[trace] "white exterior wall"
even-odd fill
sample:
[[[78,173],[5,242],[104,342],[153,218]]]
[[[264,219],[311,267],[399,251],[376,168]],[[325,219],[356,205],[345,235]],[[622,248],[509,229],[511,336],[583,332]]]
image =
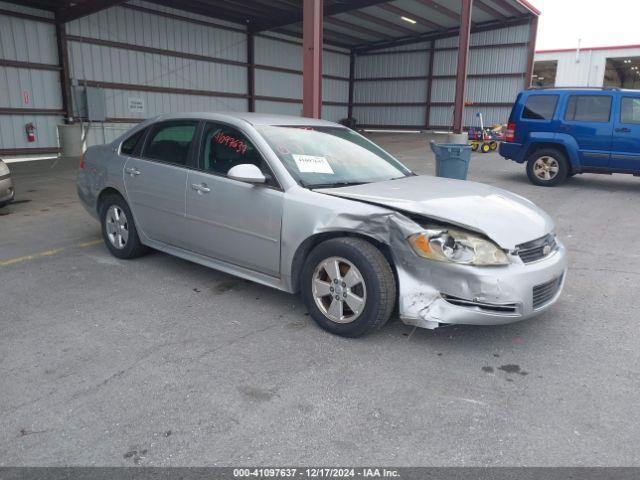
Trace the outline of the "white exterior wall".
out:
[[[582,87],[599,87],[603,86],[606,63],[606,58],[614,58],[640,56],[640,48],[623,48],[621,49],[583,50],[579,52],[575,50],[566,52],[540,52],[535,54],[535,61],[548,61],[555,60],[558,62],[556,75],[556,81],[555,86],[560,87],[567,87],[571,86]]]

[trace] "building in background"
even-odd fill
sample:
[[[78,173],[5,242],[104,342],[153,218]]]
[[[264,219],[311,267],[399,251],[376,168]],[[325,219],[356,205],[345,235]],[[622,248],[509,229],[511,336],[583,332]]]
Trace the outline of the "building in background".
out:
[[[577,49],[566,49],[537,51],[535,55],[534,72],[532,80],[532,86],[543,87],[609,87],[633,89],[640,89],[640,45],[601,47]]]
[[[87,145],[108,142],[141,120],[163,113],[199,110],[249,111],[301,115],[305,98],[318,107],[318,114],[327,120],[356,119],[362,128],[454,129],[476,124],[475,113],[481,111],[487,124],[506,122],[515,96],[530,83],[539,12],[526,0],[346,0],[222,0],[84,0],[0,0],[0,156],[56,154],[62,144],[81,144],[63,138],[84,138]],[[321,57],[315,48],[302,48],[304,34],[312,45],[324,41]],[[305,10],[313,21],[305,28],[303,18]],[[313,94],[303,95],[303,84],[311,87]],[[303,63],[303,51],[312,61]]]

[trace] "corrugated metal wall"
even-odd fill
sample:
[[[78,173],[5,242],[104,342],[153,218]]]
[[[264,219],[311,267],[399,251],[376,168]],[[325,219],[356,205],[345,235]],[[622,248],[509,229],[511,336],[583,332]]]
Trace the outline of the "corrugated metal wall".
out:
[[[68,23],[65,28],[75,116],[83,111],[83,92],[86,87],[101,88],[104,92],[107,122],[92,125],[88,135],[88,143],[109,141],[137,120],[167,112],[206,110],[246,111],[249,106],[246,28],[242,26],[138,0],[132,1]],[[55,30],[52,13],[0,1],[0,9],[18,12],[18,16],[0,15],[0,150],[39,149],[57,148],[56,124],[62,121],[62,100]],[[354,64],[353,115],[361,124],[372,126],[445,127],[451,124],[455,79],[457,37],[429,42],[421,42],[358,55]],[[467,100],[476,105],[466,109],[466,125],[473,124],[475,111],[483,111],[486,123],[501,122],[507,118],[510,103],[522,87],[527,53],[528,25],[472,34],[469,84]],[[300,115],[302,107],[302,49],[301,40],[273,33],[254,37],[255,93],[255,111]],[[334,47],[324,47],[323,118],[335,121],[348,116],[350,60],[349,51]],[[38,142],[27,143],[23,125],[28,122],[35,123]]]
[[[354,94],[354,117],[361,123],[369,126],[439,128],[447,128],[452,125],[458,38],[452,37],[434,41],[433,73],[429,71],[431,43],[423,42],[359,55],[356,60],[356,78]],[[482,112],[486,124],[506,122],[512,102],[524,87],[524,79],[527,66],[529,25],[517,25],[496,30],[472,33],[469,63],[469,74],[466,101],[469,105],[465,109],[465,126],[477,125],[476,112]],[[380,77],[396,77],[393,81],[379,81]],[[431,104],[427,106],[427,92],[431,89]],[[411,81],[405,77],[417,77]]]
[[[129,122],[169,112],[218,110],[223,111],[247,111],[247,98],[246,35],[239,26],[228,28],[227,24],[203,17],[165,8],[161,11],[185,18],[172,18],[151,12],[160,8],[146,2],[136,1],[122,6],[111,8],[66,24],[71,80],[82,88],[73,89],[80,95],[85,85],[103,88],[105,97],[107,125],[93,125],[98,133],[88,135],[88,144],[111,137],[105,133],[123,130],[114,122]],[[191,22],[187,19],[194,19],[203,23]]]
[[[0,151],[18,153],[28,148],[38,151],[51,151],[57,149],[58,142],[55,125],[62,119],[62,104],[55,31],[51,13],[4,2],[0,2],[0,9],[41,18],[20,18],[0,13]],[[28,142],[25,129],[26,123],[33,123],[36,130],[36,142]]]
[[[256,112],[264,112],[300,115],[302,111],[302,46],[299,42],[276,34],[255,37],[255,69]],[[333,48],[323,50],[323,83],[322,87],[323,99],[322,117],[328,120],[336,121],[348,116],[349,65],[349,52]],[[268,97],[282,97],[277,100]],[[268,66],[276,68],[272,69],[263,68]]]
[[[485,125],[507,122],[511,106],[517,95],[524,87],[524,78],[527,67],[529,25],[520,25],[501,29],[471,34],[466,102],[470,104],[465,109],[464,126],[473,126],[479,124],[475,114],[481,111]],[[435,127],[447,127],[452,124],[455,89],[455,78],[433,78],[432,99],[433,105],[430,113],[429,124]],[[437,51],[434,60],[434,76],[454,76],[457,68],[457,36],[436,41],[436,49],[452,49]],[[439,103],[446,103],[449,105],[436,105]]]
[[[194,111],[246,111],[248,107],[247,60],[247,37],[244,27],[136,0],[121,6],[108,9],[69,23],[66,27],[69,51],[70,75],[81,91],[84,85],[102,87],[105,92],[107,124],[104,131],[111,132],[121,130],[116,123],[145,118],[167,112]],[[302,107],[302,47],[297,39],[274,34],[255,36],[254,47],[256,111],[300,115]],[[348,53],[326,48],[324,52],[323,118],[337,120],[347,116],[349,63]],[[93,125],[98,133],[88,135],[88,145],[106,138],[102,125]],[[142,111],[131,108],[131,102],[144,106]],[[161,11],[179,19],[156,14],[152,11]],[[192,19],[202,23],[196,24],[187,20]]]
[[[424,43],[412,46],[412,49],[407,47],[398,47],[369,55],[360,55],[356,57],[355,67],[354,98],[353,115],[360,124],[371,126],[385,126],[424,127],[426,120],[426,108],[430,69],[430,46]]]

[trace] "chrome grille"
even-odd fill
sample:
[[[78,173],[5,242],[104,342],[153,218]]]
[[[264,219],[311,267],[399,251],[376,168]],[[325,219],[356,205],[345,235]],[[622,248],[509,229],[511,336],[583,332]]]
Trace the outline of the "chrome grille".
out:
[[[547,282],[533,287],[533,308],[537,309],[545,305],[551,301],[557,293],[562,283],[562,276]]]
[[[525,264],[531,263],[537,261],[546,257],[552,253],[557,249],[557,243],[554,235],[550,234],[546,236],[536,240],[519,245],[515,248],[517,254]]]

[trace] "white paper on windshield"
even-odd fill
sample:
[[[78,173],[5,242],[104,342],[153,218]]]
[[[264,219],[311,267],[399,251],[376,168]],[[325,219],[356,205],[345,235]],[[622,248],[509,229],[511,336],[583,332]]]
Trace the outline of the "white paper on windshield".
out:
[[[292,156],[297,166],[298,170],[302,173],[311,173],[334,174],[333,170],[325,157],[308,155],[292,154]]]

